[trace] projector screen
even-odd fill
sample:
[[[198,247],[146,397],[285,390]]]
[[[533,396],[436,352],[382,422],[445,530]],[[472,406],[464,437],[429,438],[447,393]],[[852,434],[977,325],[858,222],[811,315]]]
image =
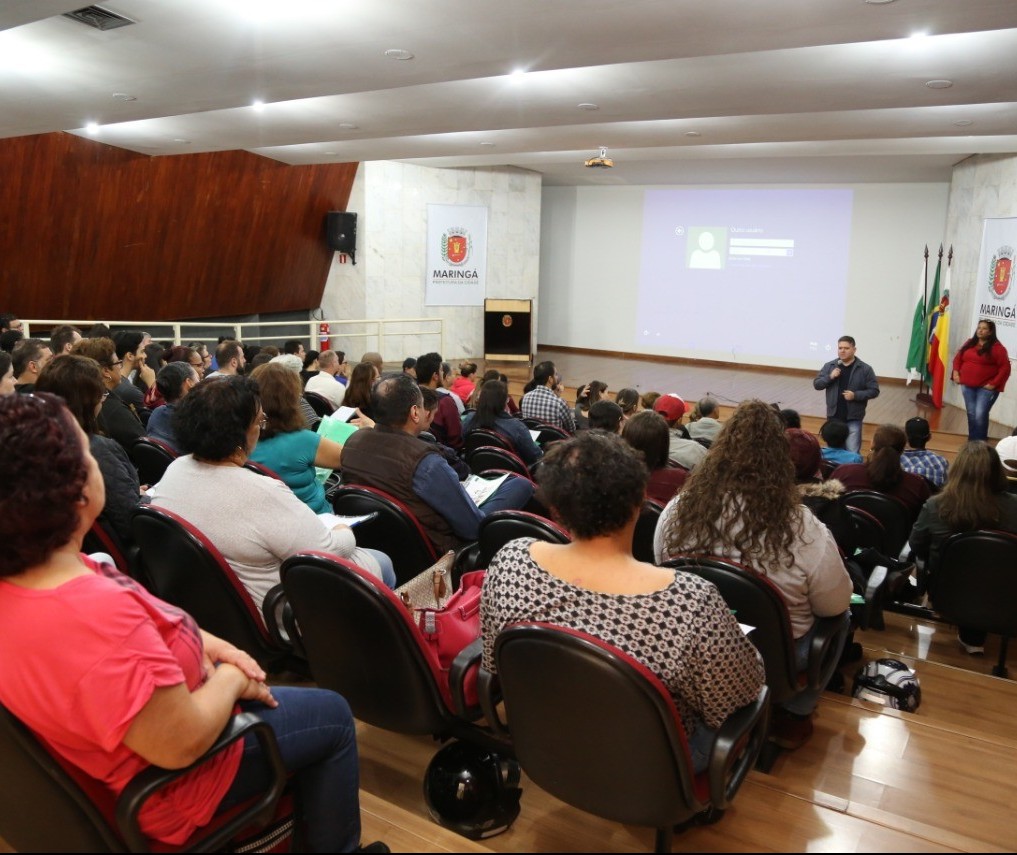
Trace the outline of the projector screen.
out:
[[[680,349],[721,354],[735,362],[826,361],[830,346],[844,330],[854,194],[851,189],[675,189],[645,190],[633,346],[638,351]]]

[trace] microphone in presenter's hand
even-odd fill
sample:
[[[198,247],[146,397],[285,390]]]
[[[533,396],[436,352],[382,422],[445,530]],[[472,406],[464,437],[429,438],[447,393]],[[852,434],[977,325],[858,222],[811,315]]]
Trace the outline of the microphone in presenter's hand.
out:
[[[844,366],[844,362],[838,359],[836,365],[837,368],[843,368]]]

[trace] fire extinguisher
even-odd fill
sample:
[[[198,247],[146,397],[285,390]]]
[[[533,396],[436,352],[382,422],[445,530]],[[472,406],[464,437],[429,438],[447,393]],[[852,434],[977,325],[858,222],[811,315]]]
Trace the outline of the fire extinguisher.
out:
[[[329,323],[325,322],[321,322],[319,325],[319,351],[322,352],[329,349],[329,336],[330,330]]]

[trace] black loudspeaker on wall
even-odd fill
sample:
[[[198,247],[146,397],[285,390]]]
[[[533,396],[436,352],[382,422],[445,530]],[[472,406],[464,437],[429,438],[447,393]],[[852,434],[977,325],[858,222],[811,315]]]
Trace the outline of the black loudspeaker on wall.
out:
[[[355,263],[357,228],[357,212],[327,212],[326,217],[326,237],[329,248],[335,251],[348,254]]]

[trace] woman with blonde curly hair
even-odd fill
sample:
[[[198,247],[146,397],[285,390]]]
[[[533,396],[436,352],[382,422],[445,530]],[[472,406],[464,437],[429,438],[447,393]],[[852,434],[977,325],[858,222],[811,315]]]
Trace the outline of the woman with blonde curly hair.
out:
[[[784,427],[777,413],[760,399],[743,402],[727,422],[704,459],[689,476],[681,493],[667,505],[656,530],[654,547],[657,561],[681,554],[713,554],[742,563],[762,573],[780,590],[789,611],[800,667],[806,662],[815,618],[846,613],[853,587],[831,533],[801,502]],[[808,691],[798,694],[775,719],[771,738],[787,749],[801,746],[811,733],[811,714],[820,693]]]

